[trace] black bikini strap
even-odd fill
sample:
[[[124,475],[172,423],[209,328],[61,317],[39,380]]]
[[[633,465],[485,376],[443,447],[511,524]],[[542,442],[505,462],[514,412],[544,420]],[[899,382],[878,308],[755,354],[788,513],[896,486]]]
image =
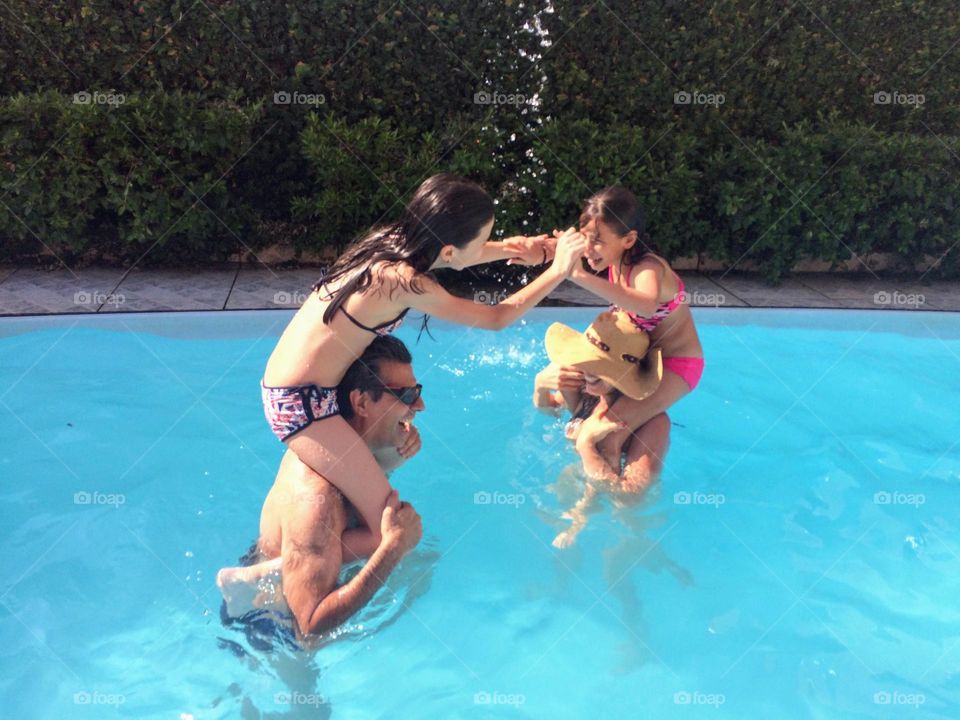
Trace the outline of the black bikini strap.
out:
[[[342,311],[346,317],[358,327],[374,334],[378,334],[377,331],[385,327],[392,325],[400,320],[406,315],[410,308],[405,308],[398,316],[391,320],[380,324],[372,328],[367,326],[360,322],[345,309],[344,302],[338,309]]]
[[[360,322],[346,310],[345,303],[340,305],[339,310],[354,324],[358,327],[369,332],[376,334],[375,329],[369,327]]]

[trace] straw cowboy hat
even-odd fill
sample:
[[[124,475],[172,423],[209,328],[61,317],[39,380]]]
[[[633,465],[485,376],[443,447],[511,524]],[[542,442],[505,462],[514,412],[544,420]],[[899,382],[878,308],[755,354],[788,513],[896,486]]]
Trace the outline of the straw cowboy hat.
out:
[[[650,347],[649,335],[635,326],[624,311],[608,311],[599,315],[583,333],[560,323],[554,323],[548,328],[545,338],[546,351],[551,361],[561,365],[574,366],[586,373],[600,377],[631,398],[641,400],[652,394],[659,385],[664,373],[660,347]]]

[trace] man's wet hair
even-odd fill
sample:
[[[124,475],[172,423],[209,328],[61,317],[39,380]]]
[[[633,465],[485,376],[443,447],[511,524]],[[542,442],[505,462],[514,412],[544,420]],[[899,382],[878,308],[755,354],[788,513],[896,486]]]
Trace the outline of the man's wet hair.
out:
[[[405,364],[412,364],[412,356],[404,343],[395,337],[387,335],[375,338],[362,354],[348,369],[337,389],[337,399],[341,415],[347,420],[351,419],[354,413],[350,400],[350,394],[354,389],[369,392],[374,401],[380,400],[384,392],[381,374],[381,362],[392,361]]]

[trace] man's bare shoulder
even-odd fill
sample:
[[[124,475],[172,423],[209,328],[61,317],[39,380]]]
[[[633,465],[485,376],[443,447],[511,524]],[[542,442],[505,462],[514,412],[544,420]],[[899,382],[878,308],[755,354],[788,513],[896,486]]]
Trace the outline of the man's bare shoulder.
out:
[[[288,451],[283,461],[276,480],[265,502],[261,518],[261,545],[264,550],[271,549],[271,555],[278,554],[285,541],[293,543],[297,548],[313,547],[314,551],[328,547],[335,537],[337,543],[346,525],[346,510],[344,498],[335,486],[300,461],[292,452]]]

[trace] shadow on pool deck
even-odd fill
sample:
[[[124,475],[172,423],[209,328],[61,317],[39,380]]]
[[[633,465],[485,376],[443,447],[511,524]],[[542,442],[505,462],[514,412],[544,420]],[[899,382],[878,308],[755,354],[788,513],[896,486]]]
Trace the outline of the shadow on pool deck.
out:
[[[274,309],[294,309],[301,304],[318,274],[318,269],[272,269],[265,267],[234,266],[215,269],[189,270],[148,270],[113,268],[62,269],[51,271],[28,268],[0,267],[0,316],[69,313]],[[705,307],[836,308],[960,311],[960,281],[903,279],[819,273],[794,274],[773,288],[755,274],[681,272],[691,305]],[[542,304],[585,306],[604,305],[599,299],[566,281]]]

